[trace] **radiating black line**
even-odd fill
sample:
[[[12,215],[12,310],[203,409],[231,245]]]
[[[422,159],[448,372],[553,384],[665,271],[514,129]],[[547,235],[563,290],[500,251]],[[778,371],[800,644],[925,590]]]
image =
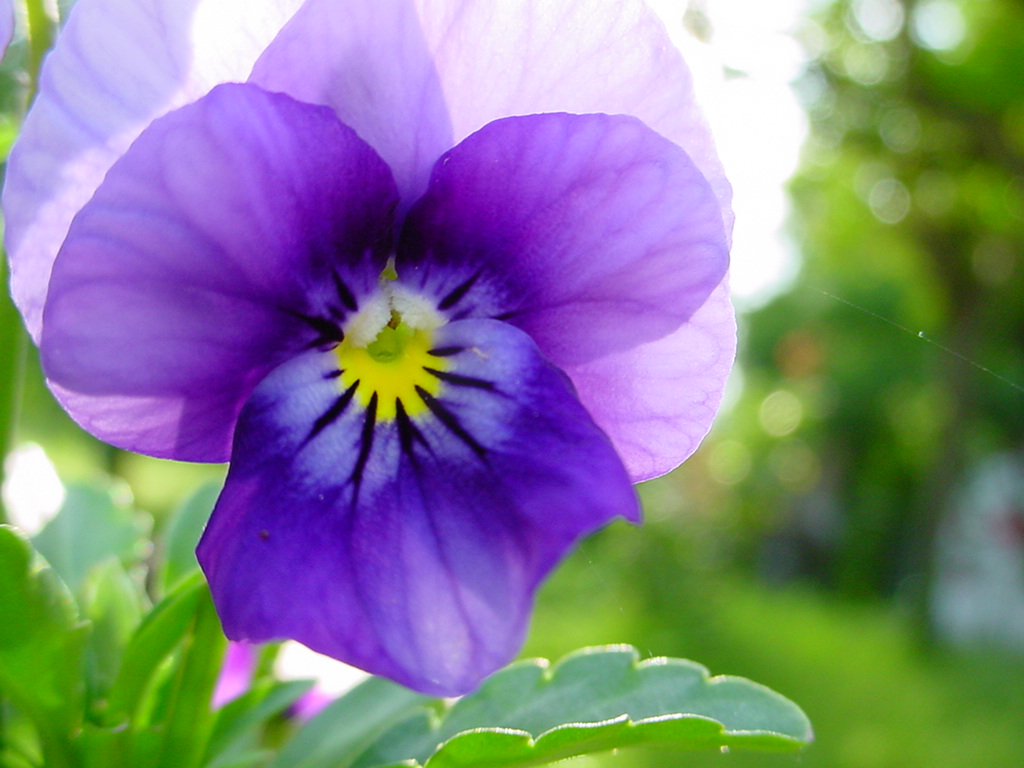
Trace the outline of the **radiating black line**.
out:
[[[343,374],[343,369],[337,369],[324,374],[323,378],[326,380],[330,380],[338,378]]]
[[[443,311],[448,310],[464,298],[467,293],[475,283],[480,276],[479,272],[473,275],[459,285],[444,297],[438,305],[438,308]]]
[[[355,395],[356,390],[359,385],[358,379],[344,393],[340,395],[330,407],[319,417],[315,421],[306,439],[307,443],[313,439],[328,426],[338,419],[345,410]]]
[[[485,458],[487,451],[461,424],[456,416],[450,411],[436,398],[423,388],[417,385],[415,389],[427,407],[435,417],[457,437],[461,440],[481,459]]]
[[[423,369],[440,380],[453,385],[469,387],[481,389],[489,391],[493,391],[495,387],[494,382],[435,369],[424,365]]]
[[[337,294],[346,308],[353,313],[358,309],[358,305],[354,296],[350,290],[338,274],[332,271],[332,275]]]
[[[317,332],[318,338],[310,345],[314,347],[329,342],[339,343],[343,340],[344,335],[340,327],[334,321],[314,316],[309,315],[286,308],[281,308],[283,312],[301,321]]]
[[[408,415],[400,399],[396,399],[396,418],[401,450],[412,460],[416,459],[413,449],[414,443],[418,442],[429,449],[429,445],[419,429]]]
[[[366,408],[360,439],[360,450],[350,479],[353,484],[353,504],[356,503],[363,478],[363,474],[371,452],[375,435],[376,415],[378,400],[378,394],[374,392]]]
[[[502,321],[506,321],[520,313],[517,311],[510,311],[493,316],[492,315],[491,319]]]
[[[466,349],[465,347],[452,346],[450,347],[444,347],[432,349],[428,351],[428,354],[435,357],[449,357],[458,354]]]

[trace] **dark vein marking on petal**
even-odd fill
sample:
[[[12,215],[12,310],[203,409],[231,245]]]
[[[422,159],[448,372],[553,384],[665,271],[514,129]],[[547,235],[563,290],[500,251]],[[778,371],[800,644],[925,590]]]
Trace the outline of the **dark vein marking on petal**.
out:
[[[323,378],[326,380],[332,380],[338,378],[343,374],[343,370],[337,369],[324,374]]]
[[[346,409],[353,398],[360,381],[356,380],[344,393],[340,395],[330,407],[319,417],[315,421],[305,441],[307,443],[312,440],[328,426],[338,419]]]
[[[477,272],[455,288],[442,299],[438,305],[438,308],[443,311],[448,310],[462,300],[475,283],[480,276],[480,272]]]
[[[339,343],[344,339],[344,334],[338,324],[331,320],[309,315],[286,308],[280,308],[283,312],[301,321],[317,332],[318,338],[312,342],[311,347],[315,347],[330,342]]]
[[[360,488],[362,483],[364,471],[372,449],[375,434],[376,414],[378,402],[378,395],[375,391],[366,407],[364,420],[360,438],[360,450],[350,478],[353,484],[353,506],[357,501]]]
[[[517,311],[511,311],[492,316],[491,319],[499,321],[507,321],[515,316],[520,313]]]
[[[416,457],[413,450],[414,443],[418,442],[429,450],[429,445],[421,432],[408,415],[403,404],[400,399],[396,399],[396,414],[395,418],[402,452],[415,462]]]
[[[358,305],[354,296],[351,291],[337,273],[332,272],[332,276],[337,294],[346,308],[353,313],[358,309]]]
[[[495,390],[495,383],[482,379],[439,370],[424,365],[423,369],[440,380],[453,385],[460,386],[471,387],[491,391]]]
[[[448,357],[456,355],[460,353],[466,349],[466,347],[450,346],[452,347],[444,347],[432,349],[428,351],[429,355],[437,357]]]
[[[449,410],[436,398],[420,386],[416,385],[415,389],[431,413],[451,432],[463,442],[481,459],[485,459],[487,451],[462,425],[454,414]]]

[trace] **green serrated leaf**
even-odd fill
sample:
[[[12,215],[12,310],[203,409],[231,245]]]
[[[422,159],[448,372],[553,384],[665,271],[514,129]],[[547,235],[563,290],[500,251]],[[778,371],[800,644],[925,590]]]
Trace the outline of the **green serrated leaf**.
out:
[[[127,564],[140,560],[145,554],[145,539],[149,526],[148,520],[133,510],[129,491],[122,483],[72,484],[67,486],[67,495],[61,510],[33,539],[33,544],[76,595],[92,568],[113,557]]]
[[[720,749],[794,750],[808,744],[812,737],[809,721],[798,707],[777,693],[743,678],[710,676],[700,664],[676,659],[651,659],[640,663],[637,651],[627,646],[584,650],[568,656],[551,670],[544,661],[520,662],[494,675],[475,693],[460,699],[441,720],[422,715],[410,719],[382,735],[355,763],[354,767],[421,765],[433,768],[520,766],[540,764],[584,754],[640,744],[656,744],[683,749]]]
[[[84,687],[82,679],[83,654],[88,627],[79,622],[75,605],[67,589],[54,572],[33,550],[27,540],[13,528],[0,525],[0,676],[0,687],[10,699],[34,724],[39,734],[48,764],[61,765],[66,764],[70,736],[80,722],[83,707]]]
[[[199,570],[199,566],[195,554],[196,546],[213,509],[221,489],[222,483],[209,483],[202,486],[189,496],[173,511],[164,534],[161,538],[160,547],[162,565],[159,580],[164,592],[170,589],[181,579]]]
[[[296,733],[269,768],[346,768],[378,738],[383,730],[434,700],[409,690],[382,678],[370,678],[332,703]]]

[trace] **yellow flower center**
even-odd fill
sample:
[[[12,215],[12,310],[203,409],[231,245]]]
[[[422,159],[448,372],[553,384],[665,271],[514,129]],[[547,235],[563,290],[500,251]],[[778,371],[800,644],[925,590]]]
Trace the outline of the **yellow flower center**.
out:
[[[363,347],[347,337],[335,350],[341,374],[339,381],[341,390],[345,391],[359,381],[354,397],[365,409],[373,397],[377,395],[376,418],[378,422],[396,419],[399,401],[407,415],[413,418],[426,411],[427,407],[418,389],[436,397],[442,381],[428,370],[443,371],[448,367],[446,359],[431,355],[433,330],[414,328],[402,321],[397,312],[393,312],[390,322],[379,330],[375,338]]]

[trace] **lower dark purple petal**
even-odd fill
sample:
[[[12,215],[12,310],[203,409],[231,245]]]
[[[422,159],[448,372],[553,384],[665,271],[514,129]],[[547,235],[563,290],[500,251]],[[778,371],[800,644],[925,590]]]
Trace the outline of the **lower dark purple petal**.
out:
[[[222,461],[228,457],[237,414],[254,386],[274,367],[303,348],[338,335],[342,319],[373,289],[390,250],[396,192],[390,171],[377,154],[327,108],[308,105],[251,85],[220,85],[203,98],[154,122],[112,168],[96,194],[76,217],[53,268],[40,346],[44,367],[55,393],[76,420],[97,437],[131,450],[179,460]]]
[[[627,475],[610,442],[580,405],[566,377],[544,360],[528,335],[499,321],[476,320],[451,323],[433,333],[440,386],[397,409],[395,418],[374,423],[375,402],[364,408],[357,397],[338,407],[345,394],[332,374],[335,356],[312,351],[279,367],[257,387],[241,415],[227,484],[198,550],[228,637],[253,641],[291,637],[318,651],[429,693],[443,695],[464,693],[513,657],[523,639],[534,592],[541,580],[579,538],[619,515],[636,520],[639,508]]]

